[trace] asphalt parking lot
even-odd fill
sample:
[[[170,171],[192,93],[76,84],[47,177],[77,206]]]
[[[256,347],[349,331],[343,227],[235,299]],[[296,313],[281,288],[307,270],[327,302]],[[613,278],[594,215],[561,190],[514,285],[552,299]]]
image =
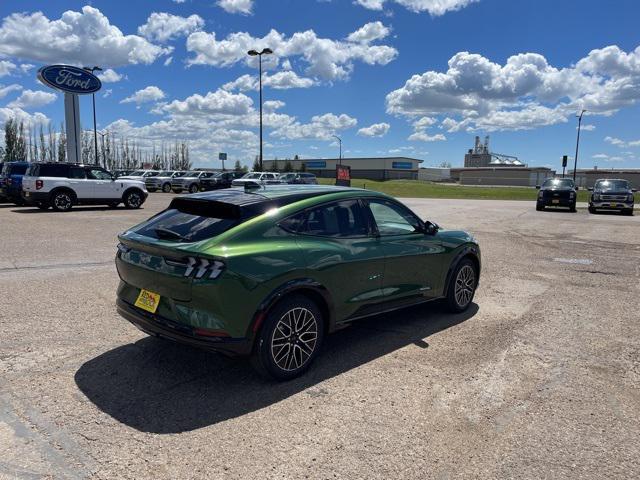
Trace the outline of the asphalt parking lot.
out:
[[[640,467],[640,216],[589,215],[583,207],[577,212],[536,212],[533,202],[442,200],[405,200],[417,213],[447,228],[466,228],[480,240],[483,256],[481,284],[472,309],[463,315],[448,315],[436,304],[365,320],[328,338],[323,354],[305,376],[287,383],[271,383],[255,375],[249,364],[147,337],[117,315],[114,303],[118,279],[113,262],[117,233],[165,208],[171,195],[154,193],[140,211],[86,207],[62,214],[0,203],[0,478],[343,478],[537,478],[639,478]]]

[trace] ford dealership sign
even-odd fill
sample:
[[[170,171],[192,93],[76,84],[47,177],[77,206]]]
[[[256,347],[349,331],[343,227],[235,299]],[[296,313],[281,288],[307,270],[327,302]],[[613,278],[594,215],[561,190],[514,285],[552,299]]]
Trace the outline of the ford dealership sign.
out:
[[[81,68],[65,65],[49,65],[38,70],[38,79],[43,83],[55,89],[69,93],[78,95],[94,93],[101,89],[101,83],[100,79],[91,73]]]

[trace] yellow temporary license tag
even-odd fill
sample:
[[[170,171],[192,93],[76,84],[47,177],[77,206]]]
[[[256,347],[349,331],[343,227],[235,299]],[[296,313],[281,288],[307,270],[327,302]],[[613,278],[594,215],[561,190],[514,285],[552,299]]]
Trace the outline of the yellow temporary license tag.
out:
[[[160,300],[160,295],[149,291],[144,289],[142,289],[135,303],[135,306],[140,308],[151,313],[155,313],[158,307]]]

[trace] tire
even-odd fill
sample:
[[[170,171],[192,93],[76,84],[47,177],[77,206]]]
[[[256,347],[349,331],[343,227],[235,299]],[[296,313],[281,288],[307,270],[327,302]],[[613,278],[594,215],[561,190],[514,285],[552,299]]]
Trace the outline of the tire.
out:
[[[52,208],[56,211],[63,212],[69,211],[72,209],[74,201],[74,195],[69,191],[65,190],[61,190],[54,193],[51,198],[51,204]]]
[[[268,313],[261,330],[257,337],[252,356],[252,363],[255,369],[261,374],[280,381],[289,380],[302,375],[310,366],[318,355],[323,341],[325,320],[319,307],[308,297],[298,294],[292,294],[282,300],[273,308]]]
[[[172,189],[174,193],[178,194],[182,192],[182,189],[174,189],[176,188]]]
[[[468,258],[464,258],[457,265],[451,278],[451,282],[448,289],[446,300],[448,308],[452,313],[459,313],[467,310],[473,300],[478,282],[478,278],[475,264]]]
[[[16,198],[13,202],[15,205],[21,207],[21,206],[25,206],[26,203],[24,199],[20,198]]]
[[[569,211],[573,213],[576,213],[577,211],[575,202],[574,204],[570,206]]]
[[[128,209],[137,209],[141,207],[144,202],[144,197],[141,191],[136,189],[127,191],[123,198],[124,205]]]
[[[596,213],[596,209],[594,207],[590,206],[589,205],[588,210],[590,214],[594,214]]]
[[[627,209],[623,212],[625,215],[632,216],[634,215],[634,210],[632,207],[631,209]]]
[[[162,187],[162,192],[165,193],[170,193],[171,191],[171,187],[170,183],[164,183]]]
[[[47,202],[38,202],[36,205],[38,209],[45,211],[49,209],[50,208],[50,204]]]
[[[188,190],[190,194],[196,193],[199,191],[199,187],[197,184],[193,184],[189,186]]]
[[[543,205],[539,203],[537,203],[536,206],[536,211],[543,211],[545,209],[544,205]]]

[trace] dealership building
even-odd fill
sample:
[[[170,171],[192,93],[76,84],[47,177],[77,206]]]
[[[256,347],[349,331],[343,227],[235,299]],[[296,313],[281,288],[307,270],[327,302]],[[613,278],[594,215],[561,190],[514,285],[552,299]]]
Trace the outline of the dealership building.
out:
[[[418,179],[418,173],[419,167],[423,160],[406,157],[365,157],[361,158],[347,158],[337,159],[333,158],[321,159],[307,159],[289,160],[294,170],[304,170],[314,174],[319,177],[330,178],[335,178],[336,165],[340,163],[351,168],[351,177],[378,180],[405,179]],[[281,171],[288,160],[263,160],[264,170],[272,170],[275,166]]]

